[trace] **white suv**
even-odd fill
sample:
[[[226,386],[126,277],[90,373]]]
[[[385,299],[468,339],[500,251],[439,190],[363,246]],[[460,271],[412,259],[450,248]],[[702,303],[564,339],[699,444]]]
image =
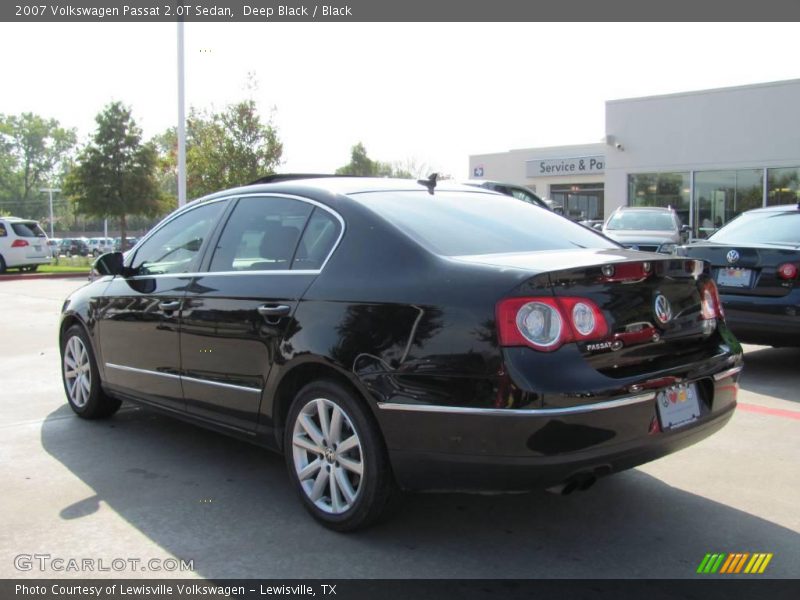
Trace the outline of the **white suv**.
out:
[[[96,257],[106,253],[114,251],[114,240],[111,238],[106,238],[101,237],[97,238],[90,238],[88,242],[89,251],[90,251],[92,255]]]
[[[47,237],[45,233],[36,221],[23,219],[15,217],[0,217],[0,273],[5,272],[7,268],[16,268],[27,271],[34,271],[42,264],[48,264],[51,260]]]

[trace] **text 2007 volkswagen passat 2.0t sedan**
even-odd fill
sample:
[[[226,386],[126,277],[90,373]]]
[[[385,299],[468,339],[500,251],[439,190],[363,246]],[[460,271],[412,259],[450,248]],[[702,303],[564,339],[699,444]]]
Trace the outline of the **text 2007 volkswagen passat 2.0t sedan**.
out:
[[[539,487],[587,488],[597,477],[647,462],[701,440],[726,424],[735,408],[742,349],[725,325],[715,285],[702,261],[627,250],[600,235],[547,210],[482,189],[428,180],[271,176],[256,183],[199,199],[170,215],[125,255],[112,252],[97,259],[97,279],[72,294],[64,304],[60,333],[64,385],[71,408],[84,419],[110,416],[124,400],[139,403],[284,453],[290,477],[309,513],[330,528],[345,531],[365,526],[379,517],[396,490],[521,490]]]

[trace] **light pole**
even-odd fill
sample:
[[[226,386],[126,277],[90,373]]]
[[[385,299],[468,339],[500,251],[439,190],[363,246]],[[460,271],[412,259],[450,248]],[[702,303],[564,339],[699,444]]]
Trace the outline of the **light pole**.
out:
[[[53,203],[53,192],[61,192],[61,190],[56,188],[44,188],[39,190],[42,192],[49,192],[49,203],[50,225],[50,238],[54,237],[54,226]]]
[[[178,126],[177,130],[178,144],[178,206],[181,207],[186,203],[186,148],[185,139],[186,135],[185,126],[185,106],[184,71],[184,23],[181,17],[177,23],[177,48],[178,70]]]

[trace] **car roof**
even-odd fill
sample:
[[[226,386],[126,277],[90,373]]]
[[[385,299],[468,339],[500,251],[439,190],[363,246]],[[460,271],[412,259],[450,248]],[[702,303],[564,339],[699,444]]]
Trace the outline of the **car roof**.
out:
[[[189,204],[199,203],[230,195],[259,193],[260,192],[280,192],[287,193],[291,187],[301,187],[305,189],[314,189],[321,192],[349,195],[372,192],[427,191],[426,187],[416,180],[408,179],[330,176],[332,177],[316,177],[281,180],[271,183],[258,183],[220,191],[193,201]],[[457,191],[473,193],[493,193],[483,188],[460,184],[452,180],[441,180],[436,183],[435,191]]]
[[[626,212],[630,211],[643,212],[649,212],[673,213],[676,211],[672,208],[664,207],[643,207],[623,206],[616,209],[617,212]]]
[[[757,213],[784,212],[789,213],[796,212],[800,212],[800,202],[796,203],[793,203],[769,206],[752,209],[742,214],[751,213]]]

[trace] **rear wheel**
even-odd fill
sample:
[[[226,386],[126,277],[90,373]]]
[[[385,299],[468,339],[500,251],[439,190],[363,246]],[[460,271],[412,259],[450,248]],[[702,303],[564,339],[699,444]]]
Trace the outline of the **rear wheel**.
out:
[[[377,428],[364,406],[344,387],[332,381],[318,381],[305,386],[296,396],[290,408],[284,435],[284,447],[289,473],[305,506],[312,516],[326,526],[337,531],[351,531],[369,526],[382,516],[395,490],[395,486],[385,448]]]
[[[5,273],[6,271],[6,264],[2,256],[0,256],[0,273]]]
[[[78,325],[72,325],[63,336],[61,349],[62,359],[62,378],[69,405],[76,414],[85,419],[96,419],[103,418],[113,415],[119,408],[121,404],[119,400],[106,395],[101,389],[99,373],[89,340],[83,328]]]

